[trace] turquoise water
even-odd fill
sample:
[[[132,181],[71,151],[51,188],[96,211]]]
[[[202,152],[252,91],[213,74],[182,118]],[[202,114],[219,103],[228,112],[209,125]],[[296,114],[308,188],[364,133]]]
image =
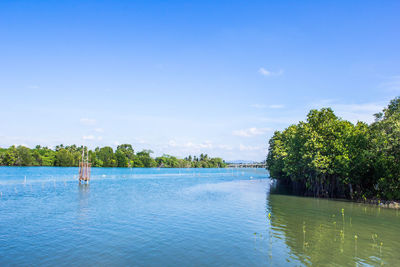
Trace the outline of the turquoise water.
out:
[[[349,266],[360,265],[400,265],[400,257],[398,252],[400,236],[400,219],[398,211],[345,202],[270,194],[270,181],[266,172],[260,169],[147,169],[93,168],[91,185],[79,185],[76,178],[77,168],[33,167],[0,167],[0,266],[85,266],[89,265],[110,266],[280,266],[317,265]]]

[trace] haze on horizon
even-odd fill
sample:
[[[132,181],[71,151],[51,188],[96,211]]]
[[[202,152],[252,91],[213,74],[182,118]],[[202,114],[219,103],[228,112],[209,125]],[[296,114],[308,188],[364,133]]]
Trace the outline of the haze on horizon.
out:
[[[92,147],[128,143],[133,145],[136,151],[150,148],[157,155],[165,153],[183,157],[189,155],[204,153],[227,160],[265,160],[268,140],[274,132],[304,119],[311,108],[332,107],[337,115],[354,123],[360,120],[372,123],[374,113],[379,111],[393,98],[400,95],[400,34],[400,1],[340,1],[330,2],[310,1],[306,3],[291,1],[193,1],[189,3],[173,1],[1,1],[0,6],[0,147],[22,144],[31,147],[38,144],[48,146],[74,144]]]

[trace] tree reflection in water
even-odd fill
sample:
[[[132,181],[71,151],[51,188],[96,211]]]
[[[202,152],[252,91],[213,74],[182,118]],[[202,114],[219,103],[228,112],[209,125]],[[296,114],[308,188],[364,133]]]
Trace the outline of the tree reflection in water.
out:
[[[287,245],[290,249],[291,256],[297,259],[305,265],[337,265],[342,266],[359,264],[376,265],[386,264],[393,266],[400,264],[400,257],[398,253],[398,234],[400,230],[400,219],[396,210],[384,209],[374,206],[350,202],[288,195],[286,190],[273,185],[267,197],[267,210],[271,212],[270,224],[273,238],[284,238]]]

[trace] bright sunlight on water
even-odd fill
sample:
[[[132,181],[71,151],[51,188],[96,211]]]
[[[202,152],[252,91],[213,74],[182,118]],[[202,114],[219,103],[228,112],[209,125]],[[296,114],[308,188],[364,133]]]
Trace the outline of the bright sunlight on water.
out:
[[[256,169],[149,169],[93,168],[91,185],[79,185],[76,177],[78,168],[34,167],[0,167],[0,266],[85,266],[89,265],[112,266],[295,266],[304,265],[333,266],[378,265],[399,266],[400,219],[399,211],[348,202],[298,197],[270,193],[271,183],[266,170]]]

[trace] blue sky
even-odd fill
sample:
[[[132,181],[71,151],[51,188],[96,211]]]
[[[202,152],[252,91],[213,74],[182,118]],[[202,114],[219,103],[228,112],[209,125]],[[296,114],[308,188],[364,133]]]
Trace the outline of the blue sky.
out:
[[[154,150],[156,155],[167,153],[179,156],[203,153],[231,160],[263,160],[266,155],[267,142],[274,130],[280,130],[304,118],[311,108],[332,107],[340,117],[355,122],[359,120],[372,122],[372,114],[382,109],[389,100],[400,94],[400,1],[248,1],[14,1],[0,1],[0,147],[7,147],[14,144],[35,145],[84,144],[90,147],[131,143],[137,151],[146,148]]]

